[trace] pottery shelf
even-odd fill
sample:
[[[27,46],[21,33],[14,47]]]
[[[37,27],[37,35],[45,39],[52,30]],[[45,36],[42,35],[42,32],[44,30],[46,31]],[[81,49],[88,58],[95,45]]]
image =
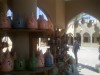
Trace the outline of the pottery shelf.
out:
[[[23,33],[30,33],[34,35],[37,34],[36,37],[38,35],[42,36],[40,34],[44,35],[45,36],[50,36],[54,34],[54,31],[47,29],[2,29],[1,27],[0,32],[0,34],[5,34],[3,33],[12,34],[20,33],[18,34]]]
[[[44,75],[48,75],[49,69],[50,71],[53,67],[54,66],[50,67],[46,67],[42,68],[37,68],[37,70],[31,71],[17,71],[5,72],[0,72],[0,75],[10,74],[14,75],[12,74],[33,74],[44,73]]]

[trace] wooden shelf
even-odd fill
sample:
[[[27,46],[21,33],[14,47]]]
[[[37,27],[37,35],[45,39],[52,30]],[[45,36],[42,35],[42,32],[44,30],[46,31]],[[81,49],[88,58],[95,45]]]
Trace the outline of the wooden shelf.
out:
[[[51,67],[47,67],[41,68],[37,68],[37,70],[33,71],[17,71],[5,72],[0,72],[0,75],[5,74],[33,74],[38,73],[47,72],[53,68],[53,66]]]
[[[55,33],[51,30],[47,29],[12,29],[8,28],[10,29],[0,29],[0,34],[7,33],[13,34],[18,33],[30,33],[34,35],[35,34],[42,34],[48,36],[50,36],[54,34]]]
[[[46,29],[12,29],[8,28],[10,29],[0,29],[0,31],[4,31],[13,32],[19,32],[17,31],[22,32],[45,32],[49,31],[50,32],[54,32],[52,30]]]

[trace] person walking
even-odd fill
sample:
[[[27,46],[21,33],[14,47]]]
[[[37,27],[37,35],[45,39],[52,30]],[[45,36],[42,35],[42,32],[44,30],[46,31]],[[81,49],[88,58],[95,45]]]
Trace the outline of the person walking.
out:
[[[76,38],[74,39],[73,48],[73,52],[75,57],[76,63],[77,64],[78,64],[78,60],[77,53],[80,48],[79,42],[78,42]]]

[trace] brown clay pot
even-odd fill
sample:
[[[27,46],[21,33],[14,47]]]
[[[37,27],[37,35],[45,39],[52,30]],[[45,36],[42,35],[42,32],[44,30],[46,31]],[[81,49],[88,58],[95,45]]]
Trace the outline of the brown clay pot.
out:
[[[43,51],[38,51],[37,57],[38,61],[38,67],[44,67],[44,56],[42,52]]]
[[[3,62],[1,66],[1,71],[4,72],[8,72],[12,71],[14,67],[14,63],[10,55],[9,50],[7,50],[5,54]]]
[[[39,15],[38,24],[38,28],[41,29],[48,29],[47,21],[44,19],[43,15]]]
[[[6,17],[2,17],[0,20],[0,28],[11,28],[11,24],[9,19]]]
[[[27,18],[27,28],[39,29],[38,28],[37,21],[33,15]]]

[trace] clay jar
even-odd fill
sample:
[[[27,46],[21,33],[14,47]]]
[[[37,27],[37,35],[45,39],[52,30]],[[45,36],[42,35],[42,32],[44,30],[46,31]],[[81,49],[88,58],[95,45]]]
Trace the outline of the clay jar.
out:
[[[37,21],[33,15],[29,17],[28,16],[26,23],[27,21],[27,28],[39,29],[38,28]]]
[[[1,66],[1,71],[4,72],[8,72],[12,71],[14,67],[14,63],[10,55],[9,50],[7,50],[5,54],[4,59]]]
[[[41,50],[39,52],[38,50],[37,57],[38,63],[38,67],[44,67],[44,56]]]
[[[11,24],[10,20],[6,17],[2,17],[1,19],[0,17],[0,28],[11,28]]]
[[[36,70],[38,66],[37,58],[36,58],[34,54],[33,54],[31,58],[29,59],[28,66],[29,70]]]
[[[50,51],[51,50],[47,50],[45,54],[44,53],[45,62],[45,66],[48,67],[52,66],[53,64],[53,56]]]
[[[38,24],[38,28],[41,29],[48,29],[47,21],[44,19],[43,15],[39,15]]]
[[[16,61],[15,59],[15,70],[20,71],[25,70],[25,59],[21,57],[18,57]]]
[[[14,18],[12,27],[15,28],[25,28],[25,23],[23,18],[19,16],[18,16]]]

